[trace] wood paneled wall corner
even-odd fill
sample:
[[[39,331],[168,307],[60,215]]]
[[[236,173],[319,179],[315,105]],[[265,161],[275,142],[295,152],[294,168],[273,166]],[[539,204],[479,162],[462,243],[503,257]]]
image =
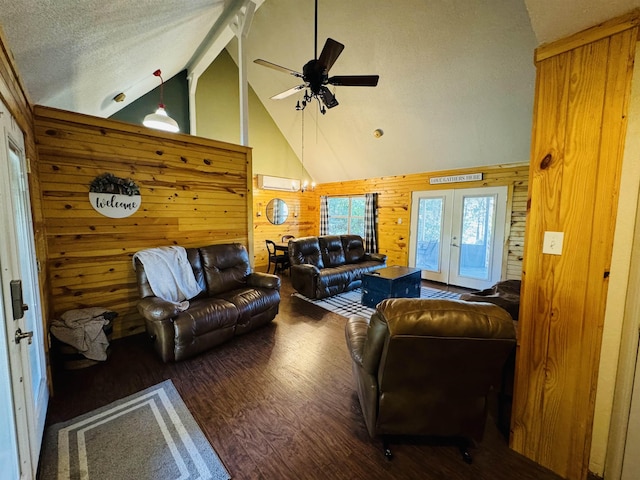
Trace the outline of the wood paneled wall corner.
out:
[[[48,272],[46,287],[52,300],[51,317],[72,309],[101,305],[119,314],[114,324],[114,339],[143,331],[144,324],[136,309],[138,297],[137,286],[131,260],[134,253],[142,249],[166,245],[194,247],[218,243],[238,242],[248,246],[251,204],[250,148],[187,135],[156,132],[141,126],[64,111],[36,106],[34,121],[38,152],[37,171],[43,201],[42,208],[46,236]],[[119,219],[106,218],[93,209],[88,200],[89,183],[105,171],[123,178],[132,178],[140,188],[142,197],[141,208],[130,217]]]
[[[596,386],[612,249],[631,82],[638,31],[636,13],[631,22],[628,16],[603,24],[604,35],[594,30],[570,37],[565,44],[571,47],[552,50],[553,55],[538,55],[529,189],[526,243],[524,261],[511,441],[512,448],[568,479],[585,479],[588,471]],[[562,256],[543,255],[541,251],[544,231],[564,231]]]
[[[509,236],[505,238],[506,257],[503,271],[507,279],[520,279],[522,267],[529,168],[527,163],[506,164],[423,173],[321,184],[315,189],[318,195],[336,196],[341,195],[360,195],[372,192],[379,193],[378,204],[378,213],[379,251],[387,255],[389,265],[408,265],[412,193],[416,191],[437,190],[457,188],[474,188],[486,186],[510,186],[511,216],[509,226]],[[483,180],[471,182],[431,185],[429,180],[433,177],[465,174],[467,173],[483,173]],[[319,231],[319,215],[315,229]]]

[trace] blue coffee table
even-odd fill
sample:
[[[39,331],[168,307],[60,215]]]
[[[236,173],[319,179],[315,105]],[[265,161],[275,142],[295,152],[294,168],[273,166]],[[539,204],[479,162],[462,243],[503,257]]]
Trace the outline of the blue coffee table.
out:
[[[382,300],[388,298],[420,298],[421,273],[421,269],[408,267],[396,266],[386,267],[373,272],[364,274],[362,278],[362,292],[361,303],[366,306],[374,308]]]

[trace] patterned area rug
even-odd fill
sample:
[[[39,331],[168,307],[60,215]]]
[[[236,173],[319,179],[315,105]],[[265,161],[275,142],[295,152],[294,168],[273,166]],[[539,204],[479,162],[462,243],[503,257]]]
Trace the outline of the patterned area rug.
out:
[[[348,292],[343,293],[327,298],[319,300],[310,299],[297,292],[293,293],[293,295],[339,315],[346,317],[357,315],[369,318],[376,310],[361,304],[361,289],[359,288]],[[421,294],[420,298],[433,298],[458,299],[460,295],[455,293],[422,286],[421,289]]]
[[[69,421],[53,425],[47,429],[39,476],[41,480],[58,479],[108,480],[136,479],[229,480],[230,476],[184,403],[170,379],[159,384]]]

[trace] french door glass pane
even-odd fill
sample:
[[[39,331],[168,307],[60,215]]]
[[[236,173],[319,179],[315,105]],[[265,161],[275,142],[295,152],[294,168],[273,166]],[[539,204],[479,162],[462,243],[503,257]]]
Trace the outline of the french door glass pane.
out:
[[[19,238],[22,239],[18,246],[21,277],[23,281],[23,301],[32,308],[25,316],[25,325],[28,331],[34,332],[34,341],[31,345],[38,345],[41,341],[38,337],[38,328],[34,323],[37,319],[35,313],[37,305],[33,293],[30,273],[34,273],[34,267],[32,263],[35,253],[31,247],[31,224],[25,219],[30,219],[31,215],[28,203],[28,189],[26,181],[26,174],[22,173],[20,152],[10,143],[8,151],[11,167],[12,183],[13,187],[12,192],[15,223]],[[45,366],[43,365],[35,347],[31,348],[30,361],[32,385],[33,392],[37,392],[44,379]]]
[[[418,235],[416,247],[416,259],[415,266],[423,270],[435,271],[436,272],[440,271],[440,257],[444,203],[443,198],[422,198],[419,200],[418,223]]]
[[[495,221],[495,196],[480,196],[478,197],[464,197],[463,204],[460,248],[459,275],[479,279],[489,279],[491,260],[493,225]]]

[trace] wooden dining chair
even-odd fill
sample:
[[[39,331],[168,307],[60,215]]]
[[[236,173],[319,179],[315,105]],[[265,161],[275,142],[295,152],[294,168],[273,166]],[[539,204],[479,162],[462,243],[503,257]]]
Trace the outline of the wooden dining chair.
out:
[[[282,236],[281,240],[284,244],[284,242],[288,242],[288,240],[293,239],[296,237],[293,235],[287,234]]]
[[[287,253],[279,253],[276,249],[275,241],[270,240],[265,240],[266,245],[268,252],[268,266],[267,273],[269,273],[271,268],[271,264],[274,264],[274,273],[276,274],[284,271],[289,268],[289,259]]]

